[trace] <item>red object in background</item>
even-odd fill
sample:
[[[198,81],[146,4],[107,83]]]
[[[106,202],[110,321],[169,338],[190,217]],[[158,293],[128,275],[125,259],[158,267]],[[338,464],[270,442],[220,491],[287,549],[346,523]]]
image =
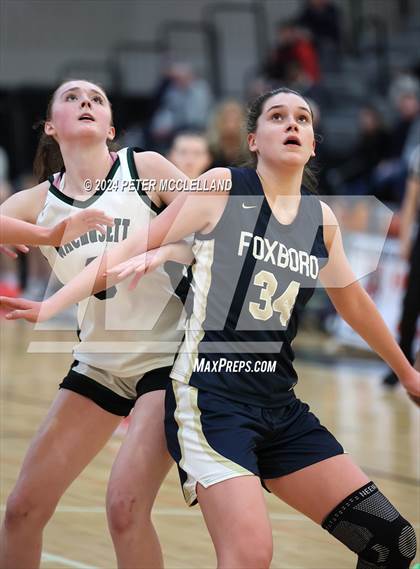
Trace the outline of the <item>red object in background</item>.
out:
[[[316,84],[320,79],[320,67],[317,53],[316,52],[311,41],[301,38],[296,43],[293,48],[297,60],[308,77]]]
[[[22,292],[20,288],[18,286],[8,283],[0,281],[0,296],[6,296],[14,298],[21,296]],[[4,316],[8,311],[9,310],[5,309],[0,308],[0,317],[4,317]]]
[[[396,212],[392,217],[388,232],[388,236],[391,237],[399,237],[400,233],[401,220],[399,212]]]

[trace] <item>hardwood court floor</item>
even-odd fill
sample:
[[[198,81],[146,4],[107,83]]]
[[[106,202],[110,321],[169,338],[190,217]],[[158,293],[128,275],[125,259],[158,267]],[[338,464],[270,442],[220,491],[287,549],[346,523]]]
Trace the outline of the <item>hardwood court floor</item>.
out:
[[[383,390],[380,384],[382,369],[376,362],[356,362],[337,365],[301,362],[297,365],[300,376],[297,392],[300,397],[309,402],[324,424],[331,429],[346,449],[414,525],[418,534],[420,519],[420,494],[417,482],[419,475],[419,412],[400,389],[390,393]],[[35,338],[30,326],[21,322],[13,323],[1,321],[0,415],[0,502],[3,509],[28,445],[55,394],[58,383],[68,368],[71,356],[62,354],[26,354],[28,343]],[[116,568],[112,546],[107,529],[104,508],[105,491],[110,468],[121,440],[115,435],[93,462],[65,494],[54,517],[48,525],[44,541],[43,568],[109,569]],[[355,557],[324,531],[284,504],[267,495],[273,528],[275,553],[272,567],[278,569],[349,569],[355,567]],[[166,568],[171,569],[211,568],[216,564],[210,541],[198,508],[186,508],[180,493],[176,470],[172,469],[160,493],[154,513],[154,518],[164,549]]]

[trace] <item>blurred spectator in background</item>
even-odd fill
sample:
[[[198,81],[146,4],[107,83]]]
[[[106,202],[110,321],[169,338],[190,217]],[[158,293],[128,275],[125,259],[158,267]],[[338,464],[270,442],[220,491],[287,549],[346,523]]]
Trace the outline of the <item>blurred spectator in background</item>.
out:
[[[413,65],[411,69],[411,73],[413,77],[415,77],[420,83],[420,59],[417,59]]]
[[[225,167],[237,164],[241,162],[244,152],[243,133],[245,117],[245,110],[242,104],[235,100],[226,100],[218,105],[210,121],[207,134],[210,147],[210,151],[213,157],[212,167]]]
[[[389,132],[385,126],[382,116],[378,109],[371,105],[366,105],[360,110],[359,117],[359,132],[358,139],[353,149],[348,152],[346,159],[338,168],[333,171],[334,181],[335,185],[340,189],[340,194],[351,195],[369,195],[373,193],[372,184],[372,176],[374,171],[378,164],[389,157],[390,151],[390,136]]]
[[[2,254],[0,257],[0,294],[8,296],[17,296],[21,291],[18,285],[17,266],[15,261]],[[6,200],[12,193],[12,188],[8,180],[9,172],[9,161],[6,151],[0,146],[0,203]]]
[[[273,88],[274,87],[295,82],[297,73],[302,74],[306,83],[310,85],[318,83],[320,79],[320,72],[318,56],[307,31],[292,21],[287,22],[282,22],[277,25],[276,44],[269,54],[267,60],[263,65],[263,74],[271,83]]]
[[[330,150],[325,142],[324,131],[322,123],[321,110],[319,105],[314,100],[307,98],[309,104],[313,114],[313,126],[315,134],[316,147],[315,151],[316,155],[309,162],[309,166],[314,173],[318,181],[318,192],[322,195],[328,195],[332,193],[332,189],[329,180],[329,173],[334,164],[335,159]]]
[[[420,143],[412,152],[409,162],[409,172],[403,205],[401,213],[400,228],[401,255],[410,263],[408,274],[407,285],[402,307],[402,312],[400,326],[400,336],[399,345],[409,361],[414,362],[414,344],[416,336],[417,322],[420,311]],[[392,387],[398,383],[398,378],[391,370],[383,380],[384,385]],[[416,235],[413,240],[413,230],[417,220],[417,226]]]
[[[187,63],[175,63],[168,72],[166,80],[161,87],[160,98],[161,103],[152,118],[149,130],[152,144],[158,151],[166,151],[175,134],[181,130],[188,129],[205,129],[208,115],[211,109],[213,100],[209,85],[205,80],[196,77],[191,66]]]
[[[11,192],[11,186],[8,179],[9,175],[9,162],[7,154],[5,150],[0,146],[0,203],[1,203],[10,196]]]
[[[203,173],[209,169],[212,160],[207,139],[203,133],[196,131],[184,131],[176,135],[174,139],[167,157],[169,160],[191,179],[197,178]]]
[[[393,82],[390,91],[391,100],[397,111],[398,115],[396,122],[391,131],[390,140],[389,159],[380,163],[376,169],[373,177],[374,193],[378,198],[400,205],[404,196],[409,158],[420,138],[420,86],[417,80],[412,76],[402,75]]]
[[[311,36],[318,53],[321,59],[322,67],[330,68],[333,61],[337,61],[337,51],[341,45],[341,20],[338,8],[332,0],[307,0],[297,18],[297,23],[311,32]]]
[[[406,74],[402,74],[393,81],[390,88],[390,97],[393,104],[396,107],[399,117],[393,133],[393,145],[394,155],[400,155],[408,162],[412,154],[420,139],[420,83],[414,76]]]

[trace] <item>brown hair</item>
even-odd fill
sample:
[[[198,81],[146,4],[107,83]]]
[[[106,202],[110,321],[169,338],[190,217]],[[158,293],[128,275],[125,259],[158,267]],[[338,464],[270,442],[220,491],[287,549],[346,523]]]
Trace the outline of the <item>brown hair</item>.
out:
[[[298,92],[286,87],[281,87],[262,94],[258,97],[249,105],[248,109],[246,127],[246,134],[255,133],[257,126],[257,122],[262,112],[263,107],[266,101],[272,97],[280,93],[288,93],[296,95],[303,99],[307,104],[310,110],[313,119],[313,114],[310,103]],[[316,192],[316,189],[318,182],[315,174],[307,164],[305,164],[302,183],[306,188],[312,192]],[[257,158],[256,153],[248,150],[249,157],[245,165],[255,169],[257,165]]]
[[[53,137],[42,131],[38,144],[33,165],[34,176],[40,183],[48,179],[48,177],[64,168],[64,163],[59,145]],[[61,83],[52,94],[48,103],[46,114],[46,119],[40,121],[34,125],[35,129],[41,128],[43,129],[46,121],[51,120],[52,108],[55,98],[56,93],[61,86],[72,80],[66,80]],[[110,151],[114,151],[118,150],[118,143],[107,139],[107,145]],[[113,124],[112,111],[111,107],[111,124]],[[97,83],[92,83],[97,86],[101,88]],[[78,81],[82,79],[73,79]]]

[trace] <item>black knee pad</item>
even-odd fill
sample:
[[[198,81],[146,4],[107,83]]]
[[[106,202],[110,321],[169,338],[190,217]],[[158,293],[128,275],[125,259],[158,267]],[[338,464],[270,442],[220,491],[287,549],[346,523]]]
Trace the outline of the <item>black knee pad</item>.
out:
[[[325,529],[359,556],[358,569],[407,569],[414,558],[416,553],[416,539],[414,529],[399,513],[379,490],[373,482],[369,482],[342,501],[327,517],[321,525]]]

